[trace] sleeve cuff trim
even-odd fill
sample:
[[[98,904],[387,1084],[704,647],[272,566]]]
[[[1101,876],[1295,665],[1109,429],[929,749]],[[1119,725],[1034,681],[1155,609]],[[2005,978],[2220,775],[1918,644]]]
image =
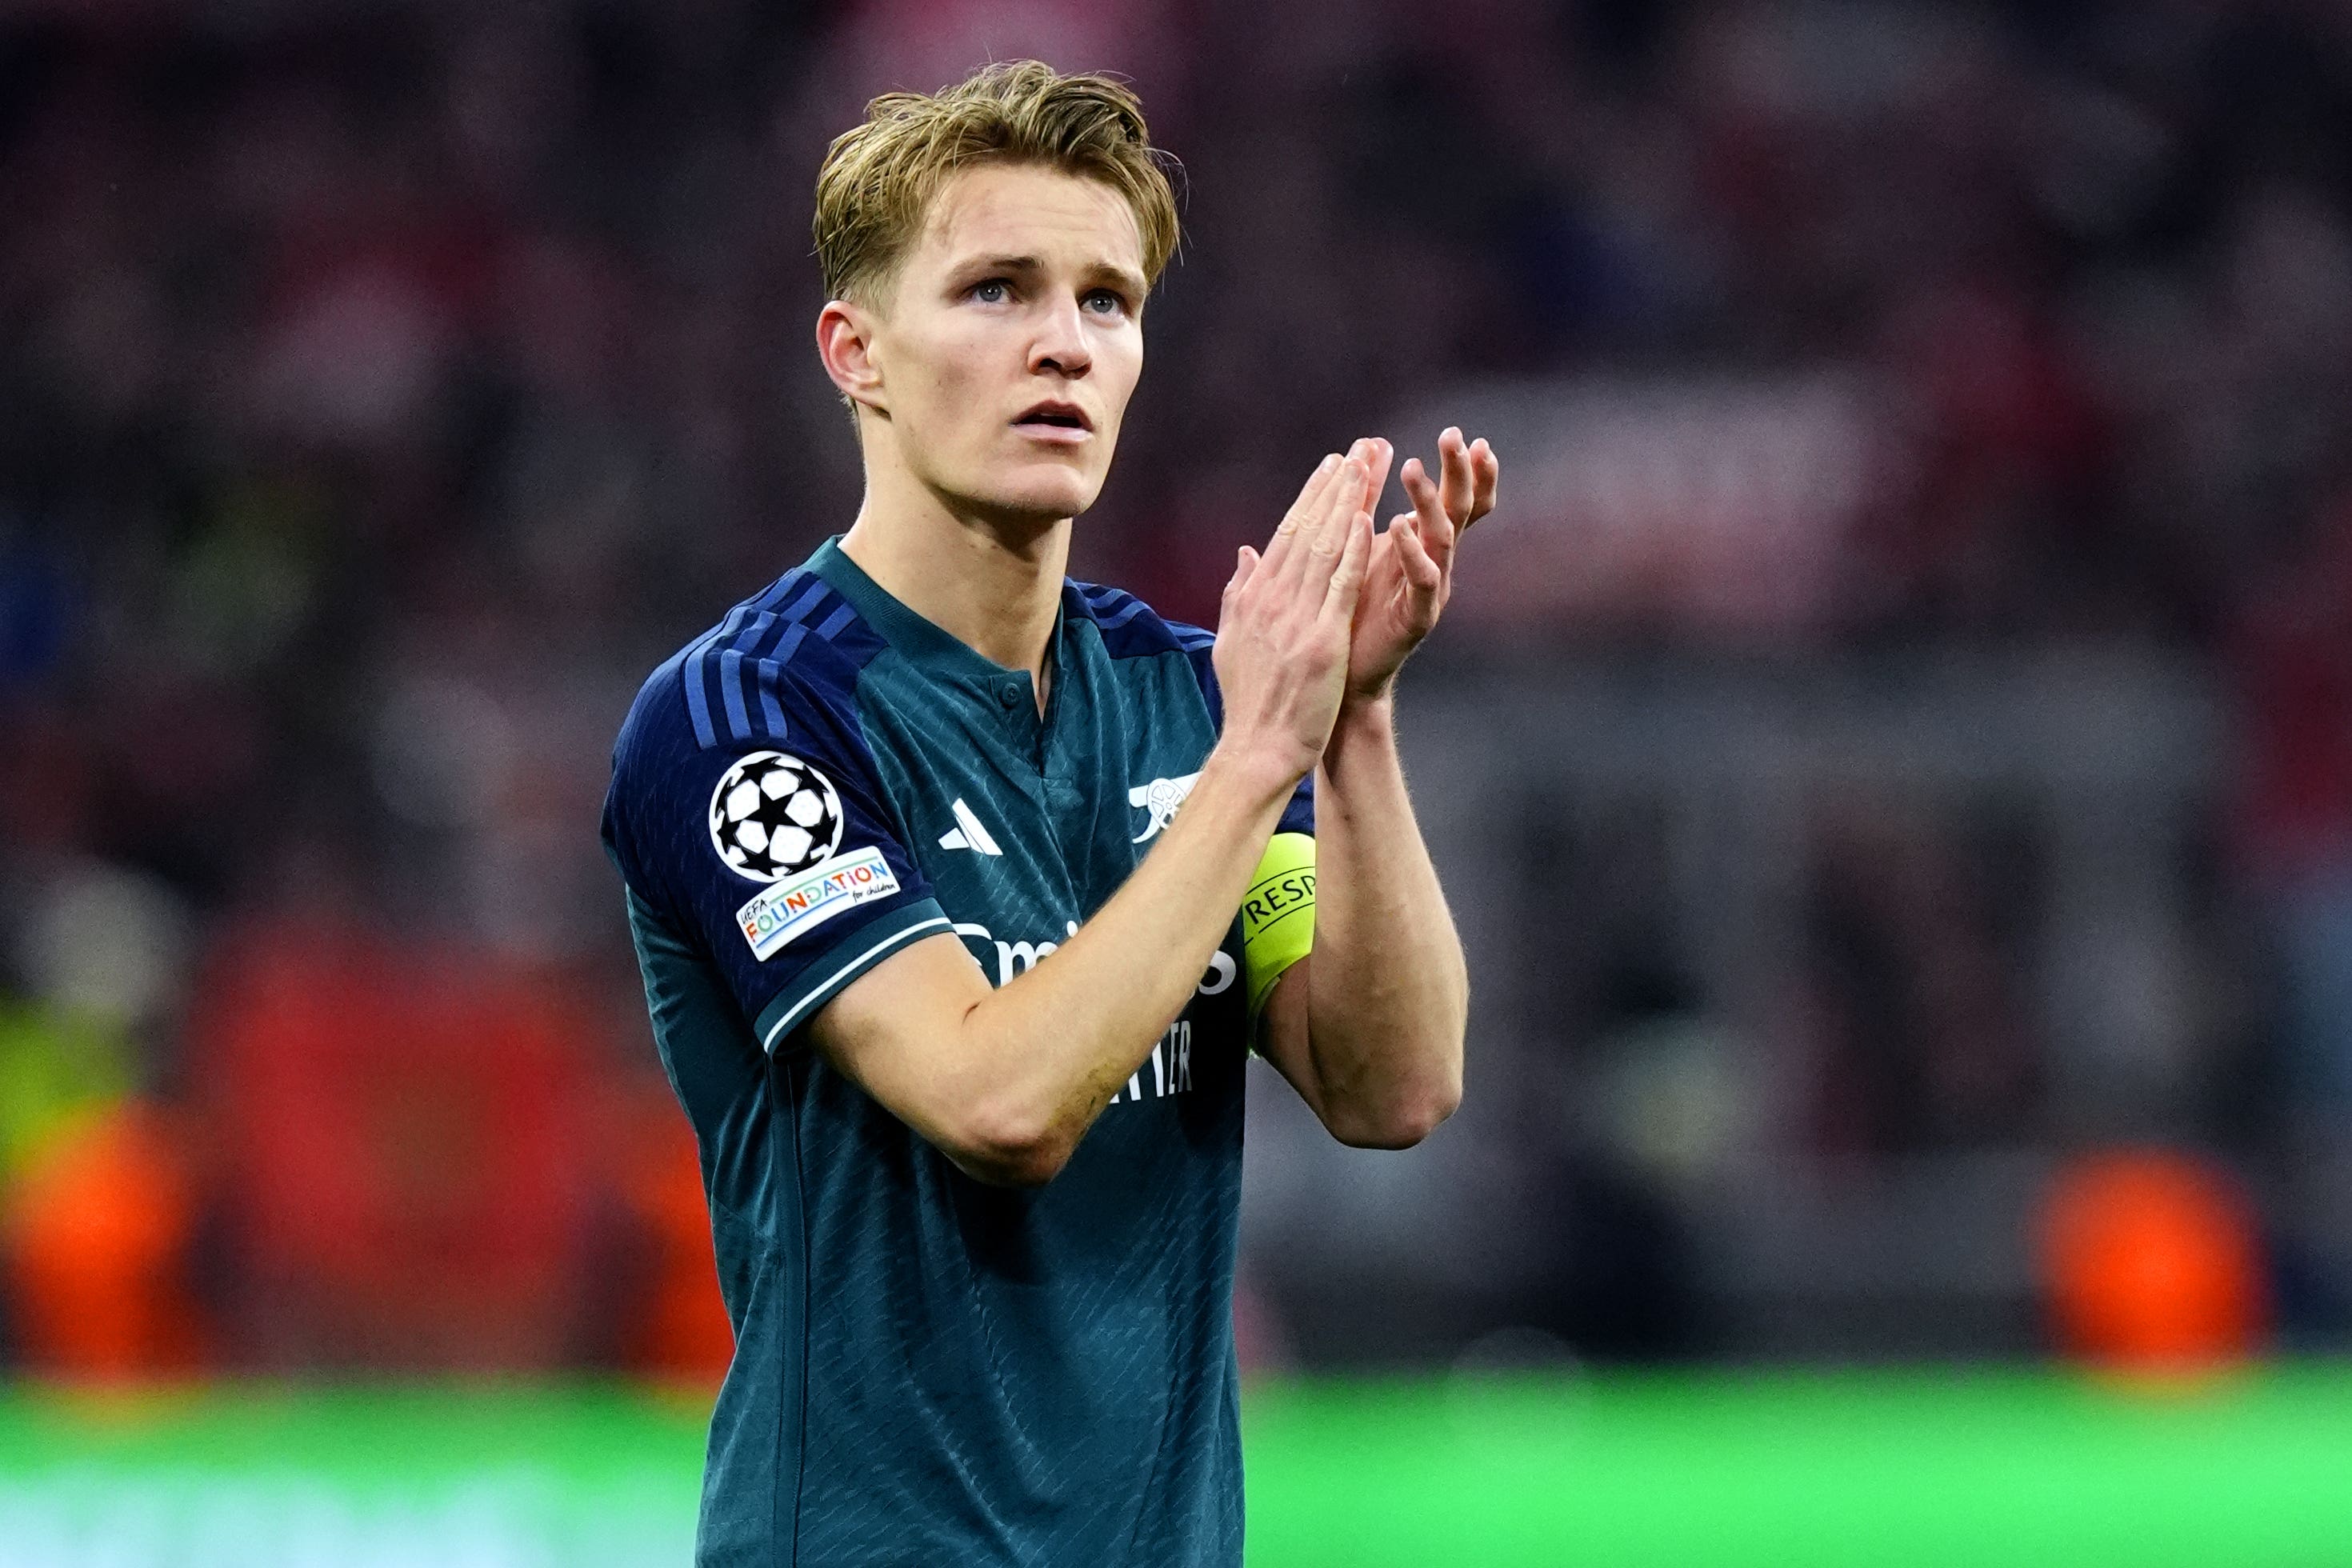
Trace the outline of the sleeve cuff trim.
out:
[[[777,1045],[794,1026],[860,973],[891,951],[934,931],[951,931],[951,922],[942,914],[935,914],[890,931],[832,970],[825,977],[805,989],[797,1001],[768,1025],[762,1035],[762,1047],[772,1056]]]

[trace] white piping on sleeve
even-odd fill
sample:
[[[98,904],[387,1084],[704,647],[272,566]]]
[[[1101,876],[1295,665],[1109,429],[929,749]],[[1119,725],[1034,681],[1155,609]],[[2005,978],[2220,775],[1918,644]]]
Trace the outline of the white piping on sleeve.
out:
[[[895,946],[936,928],[950,928],[950,923],[943,915],[928,919],[886,937],[839,967],[771,1027],[763,1042],[763,1048],[772,1055],[777,1042],[819,998],[826,996],[843,977]]]

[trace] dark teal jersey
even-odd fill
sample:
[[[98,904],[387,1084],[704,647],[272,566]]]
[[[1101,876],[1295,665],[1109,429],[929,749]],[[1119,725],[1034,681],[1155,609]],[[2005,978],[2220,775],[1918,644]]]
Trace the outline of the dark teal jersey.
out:
[[[1213,744],[1222,715],[1206,632],[1167,621],[1120,591],[1066,584],[1042,720],[1028,676],[988,661],[888,596],[831,542],[658,668],[638,697],[617,742],[604,834],[623,877],[658,1050],[697,1135],[735,1352],[711,1424],[697,1557],[704,1564],[1232,1565],[1241,1562],[1242,1500],[1231,1304],[1238,1205],[1246,1033],[1238,932],[1228,936],[1186,1010],[1092,1127],[1060,1176],[1034,1191],[978,1184],[808,1047],[804,1025],[839,989],[911,942],[952,932],[999,985],[1045,957],[1112,896],[1167,825]],[[1311,799],[1303,787],[1283,826],[1311,832]]]

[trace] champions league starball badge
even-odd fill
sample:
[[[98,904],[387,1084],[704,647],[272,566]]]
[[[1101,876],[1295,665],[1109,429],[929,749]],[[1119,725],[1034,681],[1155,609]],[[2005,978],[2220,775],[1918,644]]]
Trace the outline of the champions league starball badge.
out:
[[[756,881],[773,882],[809,869],[829,858],[839,847],[845,820],[837,793],[827,776],[804,761],[780,752],[764,751],[740,757],[719,781],[710,801],[709,831],[719,858],[736,873]]]

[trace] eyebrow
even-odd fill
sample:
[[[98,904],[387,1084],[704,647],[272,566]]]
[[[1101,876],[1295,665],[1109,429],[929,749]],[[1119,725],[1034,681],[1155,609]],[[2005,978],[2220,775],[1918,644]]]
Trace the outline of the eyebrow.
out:
[[[954,269],[958,275],[977,272],[999,272],[1033,275],[1044,269],[1044,262],[1036,257],[1022,255],[974,258]],[[1088,277],[1112,281],[1139,301],[1149,290],[1142,274],[1130,268],[1108,261],[1095,261],[1083,269]]]

